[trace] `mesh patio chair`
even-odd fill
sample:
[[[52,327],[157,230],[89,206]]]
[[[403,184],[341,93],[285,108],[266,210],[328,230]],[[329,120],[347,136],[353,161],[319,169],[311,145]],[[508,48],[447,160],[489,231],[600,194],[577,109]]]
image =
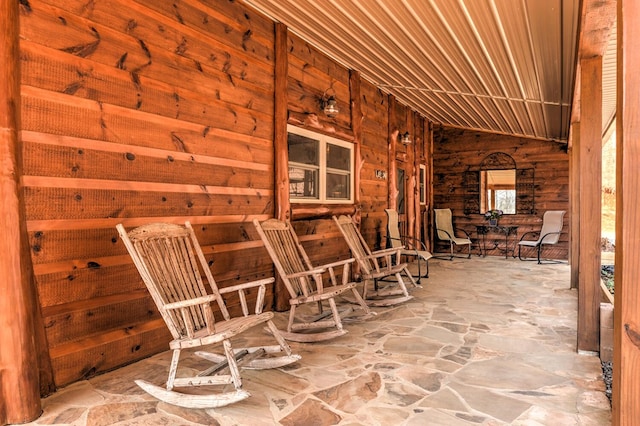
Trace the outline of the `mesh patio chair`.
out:
[[[546,211],[543,216],[543,223],[540,231],[532,231],[524,233],[518,243],[518,258],[521,260],[537,260],[538,264],[544,263],[541,254],[544,246],[554,245],[558,243],[563,226],[563,219],[566,211]],[[522,258],[522,247],[533,248],[536,252],[536,258]],[[561,263],[558,260],[544,259],[545,263]],[[525,237],[529,238],[530,235],[538,235],[537,240],[525,240]]]
[[[448,209],[434,209],[435,217],[436,236],[441,240],[449,243],[450,249],[449,260],[451,260],[455,257],[454,250],[455,246],[468,246],[468,254],[466,258],[471,258],[471,247],[472,243],[469,234],[461,228],[454,228],[452,220],[452,210]],[[456,236],[456,233],[463,233],[465,237]]]
[[[399,228],[399,222],[397,210],[392,209],[384,209],[388,219],[387,228],[388,238],[392,248],[400,248],[403,256],[414,258],[417,260],[418,268],[418,275],[413,275],[413,279],[428,278],[429,269],[428,260],[434,256],[427,250],[425,244],[418,240],[418,239],[401,234]],[[425,274],[422,276],[421,269],[421,259],[425,264]]]

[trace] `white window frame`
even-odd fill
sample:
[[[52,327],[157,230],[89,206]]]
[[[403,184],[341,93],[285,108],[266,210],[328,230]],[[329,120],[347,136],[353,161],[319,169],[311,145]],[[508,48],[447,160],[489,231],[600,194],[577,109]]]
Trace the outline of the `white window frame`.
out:
[[[419,185],[421,182],[422,186],[420,189],[420,205],[426,205],[427,184],[426,177],[426,165],[422,164],[420,164],[419,169],[420,173],[419,178]]]
[[[319,142],[319,181],[318,198],[300,197],[295,197],[289,194],[290,201],[296,203],[321,204],[353,204],[354,194],[354,148],[353,143],[342,140],[326,135],[288,124],[287,127],[287,132],[301,136],[311,138]],[[349,198],[342,199],[328,198],[326,192],[327,176],[327,172],[342,174],[347,174],[341,170],[327,169],[326,149],[327,143],[348,149],[349,153],[349,192]],[[288,160],[288,171],[292,166],[302,169],[309,169],[310,165],[293,162]]]

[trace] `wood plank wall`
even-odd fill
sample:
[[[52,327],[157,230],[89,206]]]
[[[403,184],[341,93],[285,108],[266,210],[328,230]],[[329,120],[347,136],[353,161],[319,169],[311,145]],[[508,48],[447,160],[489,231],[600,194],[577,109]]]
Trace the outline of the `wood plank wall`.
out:
[[[192,222],[220,286],[273,275],[273,267],[250,222],[254,218],[265,219],[274,215],[274,22],[236,3],[220,0],[171,2],[104,0],[94,2],[37,0],[21,3],[22,131],[26,216],[33,262],[56,385],[61,386],[165,350],[170,337],[114,229],[117,222],[132,227],[153,221]],[[461,173],[495,150],[511,154],[518,164],[536,168],[536,217],[510,217],[523,230],[538,228],[543,210],[568,207],[568,159],[559,144],[449,129],[437,129],[431,146],[429,122],[395,100],[364,79],[353,86],[350,71],[289,32],[287,83],[288,122],[361,144],[359,204],[347,208],[307,211],[301,206],[292,206],[294,224],[314,263],[320,264],[348,256],[348,250],[329,216],[344,212],[359,216],[363,234],[372,248],[382,247],[386,229],[385,208],[389,207],[392,164],[389,158],[390,133],[410,131],[414,145],[396,144],[393,158],[407,170],[408,187],[407,200],[417,200],[415,181],[421,163],[430,166],[433,149],[434,192],[426,197],[436,206],[452,206],[457,223],[470,228],[481,219],[462,215]],[[319,99],[328,88],[334,89],[341,113],[330,120],[319,111]],[[351,107],[358,103],[362,111],[361,135],[354,134]],[[409,212],[409,227],[419,229],[421,207]],[[566,258],[567,236],[563,234],[558,255]],[[270,304],[276,298],[273,289],[266,298]]]
[[[189,0],[173,2],[102,0],[94,2],[33,0],[21,3],[22,127],[26,216],[34,266],[56,384],[60,386],[167,349],[169,335],[114,229],[119,221],[130,227],[153,221],[193,222],[206,255],[212,258],[212,271],[222,286],[241,280],[268,277],[274,273],[253,233],[252,218],[265,219],[273,215],[273,22],[233,2],[217,1],[209,5]]]
[[[288,42],[288,84],[287,88],[288,104],[288,123],[339,138],[353,141],[354,137],[351,124],[350,100],[351,98],[349,70],[337,63],[297,36],[289,33]],[[331,216],[345,207],[328,205],[320,206],[308,204],[292,203],[292,223],[313,265],[323,265],[349,256],[349,251]],[[335,94],[339,109],[337,116],[333,118],[326,117],[321,110],[321,100],[326,91]],[[353,206],[348,206],[344,213],[352,214],[356,211]]]
[[[155,221],[181,223],[190,219],[220,286],[274,275],[273,266],[250,222],[255,218],[262,220],[274,216],[274,22],[235,2],[222,0],[180,0],[172,2],[110,0],[84,1],[29,0],[20,2],[20,32],[23,163],[27,228],[55,383],[59,387],[166,350],[170,336],[116,232],[115,225],[121,222],[128,228]],[[323,216],[292,206],[294,224],[314,263],[320,264],[350,255],[329,215],[345,211],[362,217],[362,229],[371,246],[379,246],[386,229],[388,180],[376,177],[376,171],[388,172],[388,96],[365,80],[352,84],[353,73],[289,32],[287,85],[288,121],[354,141],[350,99],[359,98],[362,112],[359,204],[340,210],[325,210]],[[319,99],[329,86],[335,91],[341,113],[332,120],[319,113]],[[397,128],[412,130],[417,113],[397,104]],[[276,296],[272,288],[266,300],[271,306]]]
[[[452,208],[454,226],[464,229],[470,234],[473,240],[477,240],[475,225],[486,224],[484,218],[478,214],[464,215],[464,200],[463,173],[471,168],[477,170],[485,156],[497,152],[502,152],[511,156],[515,161],[518,168],[533,168],[535,175],[535,215],[505,215],[500,220],[500,225],[518,225],[518,240],[524,232],[540,230],[543,213],[548,210],[565,210],[564,225],[559,244],[545,252],[548,256],[559,259],[567,259],[569,247],[569,225],[570,221],[569,202],[569,160],[565,144],[466,130],[436,126],[434,130],[433,162],[434,174],[433,190],[434,200],[434,208]],[[445,251],[443,244],[436,244],[436,251]],[[500,255],[499,250],[492,250],[489,255]],[[500,238],[488,235],[489,238]]]

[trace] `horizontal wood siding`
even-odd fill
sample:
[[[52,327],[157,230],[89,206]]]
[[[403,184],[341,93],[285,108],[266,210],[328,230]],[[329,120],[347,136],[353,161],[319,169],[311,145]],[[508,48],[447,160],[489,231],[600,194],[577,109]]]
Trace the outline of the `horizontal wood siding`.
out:
[[[170,336],[115,230],[117,222],[132,227],[155,221],[181,223],[190,219],[220,286],[273,275],[273,268],[250,222],[254,218],[265,219],[273,215],[273,22],[233,2],[188,0],[174,2],[103,0],[94,2],[34,0],[21,5],[22,131],[26,214],[33,261],[56,384],[60,386],[114,368],[167,349]],[[270,289],[267,310],[274,299]],[[235,311],[239,301],[229,301]]]
[[[434,130],[434,187],[434,208],[451,208],[453,213],[454,226],[464,229],[470,234],[474,243],[478,240],[475,225],[487,224],[482,215],[476,214],[464,215],[464,204],[465,190],[463,182],[463,173],[468,170],[477,170],[485,157],[495,152],[502,152],[508,154],[515,160],[517,168],[534,168],[535,198],[534,202],[535,214],[529,215],[505,215],[500,220],[500,225],[518,225],[518,241],[524,232],[540,231],[543,213],[548,210],[565,210],[564,227],[559,244],[549,249],[545,249],[545,256],[561,259],[568,259],[570,214],[569,209],[569,163],[566,145],[554,142],[530,139],[437,126]],[[486,245],[493,248],[494,243],[504,242],[504,237],[489,234],[486,239],[492,241]],[[440,243],[435,249],[442,252],[446,248]],[[497,255],[502,253],[498,250],[490,250],[489,254]]]
[[[362,109],[364,118],[363,123],[363,138],[361,152],[363,166],[361,173],[361,232],[371,248],[378,248],[383,244],[382,239],[386,234],[386,217],[384,211],[388,204],[389,165],[388,158],[388,111],[389,107],[388,96],[367,81],[363,81],[361,88]],[[384,172],[385,178],[377,177],[375,172]]]
[[[275,216],[274,158],[275,23],[236,2],[223,0],[135,1],[119,0],[79,1],[34,0],[21,3],[20,33],[23,175],[27,227],[34,268],[56,386],[60,386],[118,367],[167,349],[170,336],[114,228],[119,222],[130,228],[155,221],[177,223],[191,221],[220,287],[275,275],[272,263],[251,222]],[[386,231],[385,209],[389,198],[389,96],[362,78],[354,84],[352,72],[295,35],[287,32],[287,58],[286,91],[288,122],[360,144],[359,202],[348,206],[291,205],[295,228],[314,265],[351,257],[347,246],[330,216],[348,212],[361,219],[362,232],[372,248],[378,248]],[[415,112],[395,102],[396,127],[415,133]],[[320,109],[320,100],[327,90],[337,98],[340,114],[328,119]],[[266,309],[273,309],[289,297],[277,287],[268,290]],[[363,113],[361,129],[355,135],[351,109],[357,96]],[[398,153],[413,166],[412,154],[402,145]],[[238,311],[238,299],[229,299],[232,312]]]
[[[327,134],[353,143],[353,134],[351,129],[349,71],[294,34],[289,33],[288,42],[288,85],[287,89],[288,99],[289,123],[301,127]],[[293,202],[292,206],[294,221],[293,225],[313,265],[322,265],[338,260],[350,257],[347,245],[331,217],[333,213],[330,205],[324,214],[312,204],[297,204]],[[335,94],[340,113],[334,118],[326,117],[321,109],[320,99],[329,88]],[[310,211],[317,210],[317,217],[309,219],[296,219],[296,211]]]

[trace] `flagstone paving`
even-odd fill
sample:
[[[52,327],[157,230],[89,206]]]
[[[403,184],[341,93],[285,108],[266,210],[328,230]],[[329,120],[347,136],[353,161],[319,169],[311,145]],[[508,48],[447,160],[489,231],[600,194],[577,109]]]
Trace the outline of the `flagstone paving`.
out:
[[[610,406],[605,391],[599,357],[576,354],[577,292],[569,289],[569,267],[563,264],[545,265],[495,257],[481,258],[430,261],[430,278],[422,280],[423,287],[412,291],[414,299],[397,307],[373,309],[378,313],[372,319],[347,322],[348,334],[327,342],[308,344],[291,343],[292,349],[303,357],[298,363],[276,370],[243,370],[243,388],[253,396],[236,404],[212,410],[185,409],[154,400],[132,382],[139,377],[160,385],[166,378],[171,353],[166,352],[106,374],[71,385],[43,400],[44,413],[32,425],[310,425],[491,425],[573,425],[598,426],[610,424]],[[286,323],[286,314],[278,313],[275,322],[282,328]],[[245,340],[258,339],[262,331],[258,330]],[[193,357],[188,361],[194,366],[203,362]]]

